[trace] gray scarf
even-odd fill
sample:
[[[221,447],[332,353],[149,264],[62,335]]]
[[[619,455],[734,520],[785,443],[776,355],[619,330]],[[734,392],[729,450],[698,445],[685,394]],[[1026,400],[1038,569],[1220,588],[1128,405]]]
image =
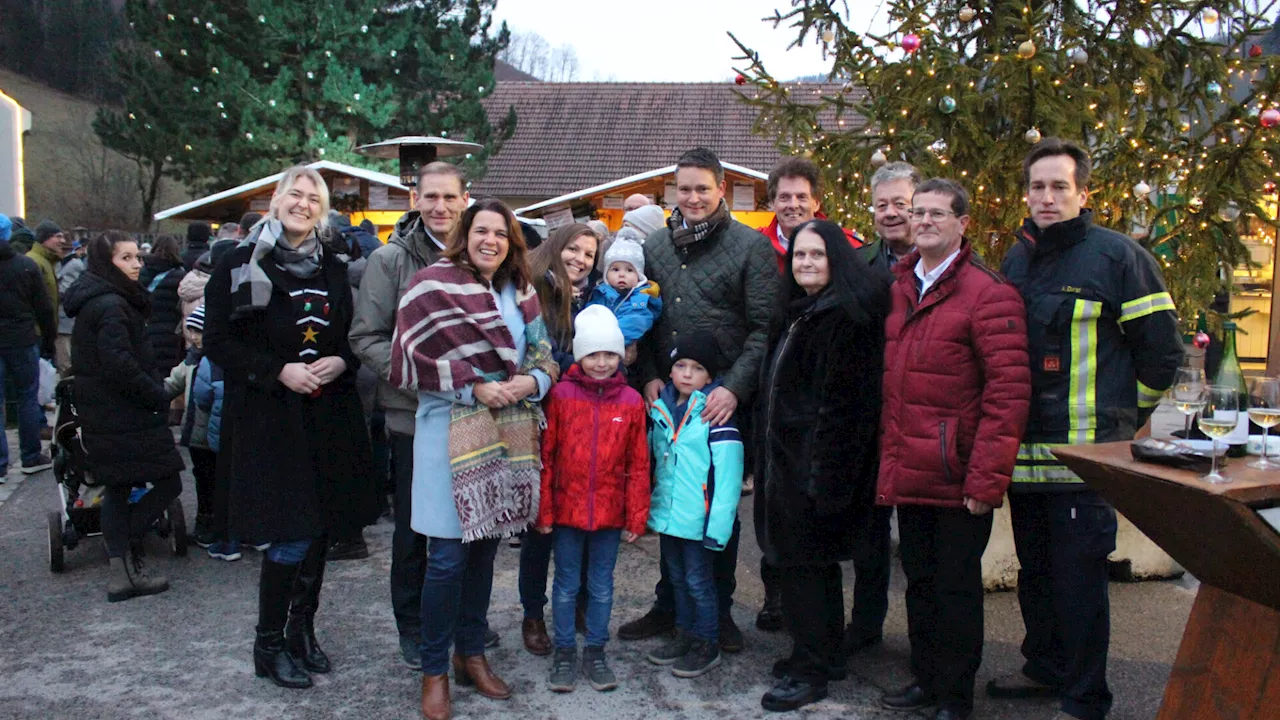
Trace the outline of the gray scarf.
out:
[[[296,278],[304,279],[313,277],[319,272],[321,259],[321,245],[317,234],[313,232],[297,248],[293,248],[284,237],[284,228],[277,218],[269,218],[256,225],[240,246],[254,248],[247,263],[231,268],[231,291],[235,313],[256,309],[265,309],[269,302],[273,285],[260,264],[265,260],[275,262]]]

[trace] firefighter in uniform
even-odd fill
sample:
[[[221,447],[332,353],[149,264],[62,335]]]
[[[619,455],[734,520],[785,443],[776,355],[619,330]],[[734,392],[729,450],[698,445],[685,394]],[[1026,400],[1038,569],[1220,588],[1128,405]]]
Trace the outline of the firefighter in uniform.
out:
[[[1093,225],[1092,212],[1084,209],[1091,160],[1085,151],[1071,143],[1049,138],[1033,148],[1023,164],[1029,214],[1001,270],[1023,296],[1028,317],[1028,342],[1032,376],[1032,406],[1009,493],[1015,543],[1020,564],[1018,594],[1026,631],[1022,649],[1026,661],[1021,672],[990,681],[987,690],[995,698],[1059,697],[1062,717],[1095,720],[1106,717],[1113,701],[1105,676],[1110,633],[1107,556],[1115,549],[1116,512],[1051,454],[1056,446],[1129,440],[1149,418],[1184,358],[1174,306],[1153,256],[1127,236]]]

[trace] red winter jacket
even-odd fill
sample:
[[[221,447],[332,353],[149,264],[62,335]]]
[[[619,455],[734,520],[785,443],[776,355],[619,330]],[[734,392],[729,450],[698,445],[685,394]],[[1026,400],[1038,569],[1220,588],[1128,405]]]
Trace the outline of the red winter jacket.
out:
[[[542,436],[541,500],[536,527],[564,526],[590,531],[601,529],[623,529],[642,536],[647,523],[650,498],[650,463],[646,429],[646,407],[640,394],[628,386],[621,372],[606,380],[591,379],[575,363],[550,392],[544,406],[548,426]]]
[[[1024,305],[1019,292],[1000,275],[984,265],[965,240],[958,256],[921,300],[915,270],[919,252],[896,264],[890,314],[887,320],[883,393],[881,459],[877,488],[877,504],[962,507],[965,496],[998,507],[1010,483],[1028,413],[1031,390]]]
[[[780,272],[785,272],[787,248],[783,247],[778,236],[778,221],[775,213],[773,220],[767,225],[757,229],[769,239],[775,251]],[[854,249],[862,247],[866,242],[854,231],[846,228],[841,228]],[[815,214],[815,219],[824,220],[829,219],[820,211]]]

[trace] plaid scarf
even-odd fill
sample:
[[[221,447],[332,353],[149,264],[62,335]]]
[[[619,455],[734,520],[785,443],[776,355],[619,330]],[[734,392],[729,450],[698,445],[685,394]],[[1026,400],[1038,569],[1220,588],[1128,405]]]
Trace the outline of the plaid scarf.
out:
[[[682,213],[678,207],[674,209],[667,223],[672,233],[673,244],[678,248],[684,248],[694,244],[719,231],[728,225],[731,219],[727,204],[723,198],[716,210],[704,220],[695,224],[686,227]]]
[[[455,391],[475,383],[501,381],[536,368],[550,374],[555,364],[535,289],[531,286],[517,293],[517,301],[525,326],[525,358],[519,365],[515,343],[489,288],[449,261],[443,259],[416,274],[398,309],[389,381],[402,389],[420,391]],[[526,401],[495,411],[477,402],[474,406],[452,405],[448,443],[452,488],[464,542],[514,535],[525,530],[538,513],[541,468],[539,438],[543,417],[539,405]]]
[[[245,263],[231,268],[231,291],[233,299],[233,315],[239,315],[249,311],[265,309],[271,298],[272,284],[262,267],[262,262],[269,258],[297,278],[313,278],[320,270],[321,248],[317,235],[313,232],[295,249],[286,242],[279,242],[284,236],[283,224],[273,216],[256,225],[239,247],[253,247],[252,253]]]

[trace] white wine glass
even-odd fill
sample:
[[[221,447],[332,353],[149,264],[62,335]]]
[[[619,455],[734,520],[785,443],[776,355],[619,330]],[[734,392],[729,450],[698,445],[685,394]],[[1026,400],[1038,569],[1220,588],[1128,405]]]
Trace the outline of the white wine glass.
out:
[[[1235,429],[1239,416],[1239,393],[1236,388],[1229,386],[1212,385],[1207,388],[1206,401],[1198,422],[1198,427],[1204,434],[1212,439],[1212,461],[1211,472],[1201,479],[1212,484],[1229,483],[1230,479],[1218,472],[1217,462],[1218,454],[1218,440],[1226,437]]]
[[[1192,418],[1204,408],[1207,384],[1204,369],[1189,366],[1185,366],[1178,369],[1174,382],[1170,389],[1170,396],[1176,408],[1185,415],[1185,428],[1184,439],[1190,442]]]
[[[1269,459],[1268,454],[1269,429],[1280,423],[1280,377],[1260,377],[1255,380],[1250,391],[1248,414],[1250,420],[1263,428],[1264,432],[1261,458],[1248,463],[1248,467],[1265,470],[1280,469],[1280,464]]]

